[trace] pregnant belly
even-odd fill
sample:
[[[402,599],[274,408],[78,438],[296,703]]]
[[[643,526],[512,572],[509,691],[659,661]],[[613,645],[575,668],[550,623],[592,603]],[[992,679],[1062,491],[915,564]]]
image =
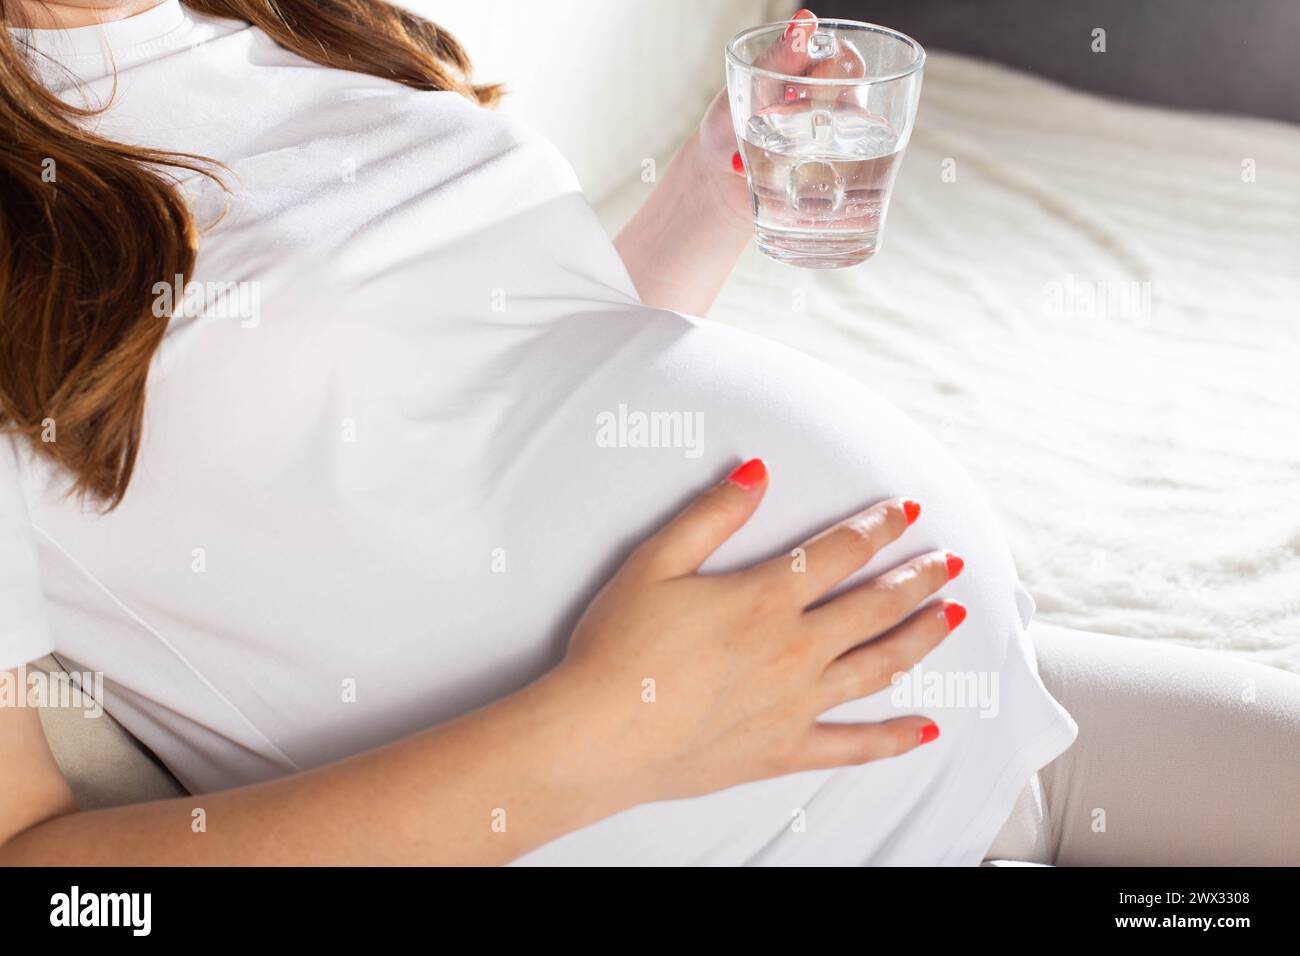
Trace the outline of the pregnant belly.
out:
[[[1070,720],[1041,687],[1023,629],[1033,605],[1019,585],[1008,549],[983,496],[949,455],[893,406],[861,385],[800,354],[724,327],[648,312],[571,322],[558,327],[547,349],[580,349],[595,336],[615,335],[623,343],[577,381],[564,383],[563,398],[537,414],[493,494],[490,510],[502,516],[496,543],[508,569],[497,578],[498,598],[485,612],[505,618],[502,649],[513,643],[520,672],[541,670],[559,660],[576,617],[627,552],[693,496],[749,456],[765,457],[773,479],[757,515],[705,565],[706,573],[733,569],[790,550],[826,525],[882,498],[905,495],[923,502],[923,519],[845,586],[929,549],[946,548],[964,555],[967,570],[941,593],[964,602],[971,613],[961,631],[922,662],[925,670],[943,677],[968,677],[990,708],[933,698],[945,746],[884,763],[753,784],[706,798],[635,809],[534,853],[526,862],[859,862],[975,860],[1030,773],[1072,739]],[[897,715],[900,700],[886,691],[838,709],[826,719],[875,720]],[[797,824],[814,802],[821,824],[815,836]],[[931,816],[926,824],[907,816],[924,805]]]

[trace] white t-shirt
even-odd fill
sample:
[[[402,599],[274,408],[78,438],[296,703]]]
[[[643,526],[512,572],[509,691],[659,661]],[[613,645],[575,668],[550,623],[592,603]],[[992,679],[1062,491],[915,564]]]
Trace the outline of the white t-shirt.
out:
[[[208,308],[178,308],[152,370],[142,450],[126,500],[108,515],[63,496],[68,482],[23,447],[0,455],[0,666],[14,666],[56,647],[78,670],[105,672],[105,706],[195,792],[235,786],[322,764],[426,728],[523,686],[559,661],[576,617],[632,546],[743,457],[764,455],[774,479],[761,511],[706,567],[734,568],[792,547],[809,534],[875,500],[905,493],[924,502],[923,520],[863,574],[939,546],[962,553],[968,570],[945,590],[970,608],[968,622],[921,667],[994,685],[991,703],[941,709],[880,694],[838,709],[831,718],[872,719],[922,711],[941,723],[941,740],[898,760],[756,783],[699,799],[639,807],[536,850],[525,862],[976,863],[1030,775],[1073,740],[1075,725],[1039,682],[1024,628],[1031,610],[995,520],[960,467],[885,400],[807,357],[737,331],[643,306],[565,161],[539,137],[453,93],[431,93],[304,62],[247,25],[202,18],[171,2],[103,28],[30,34],[30,42],[75,73],[80,86],[49,64],[42,71],[68,98],[109,96],[109,47],[118,72],[117,102],[91,123],[109,138],[214,157],[230,168],[231,196],[195,176],[183,185],[200,221],[209,223],[193,279]]]

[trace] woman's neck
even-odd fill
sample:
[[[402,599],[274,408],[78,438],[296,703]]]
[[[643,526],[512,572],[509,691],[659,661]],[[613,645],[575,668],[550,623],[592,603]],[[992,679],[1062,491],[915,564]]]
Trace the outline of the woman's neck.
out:
[[[164,0],[60,0],[16,0],[5,5],[11,16],[8,26],[42,29],[64,29],[88,26],[127,18],[146,11],[161,4]]]

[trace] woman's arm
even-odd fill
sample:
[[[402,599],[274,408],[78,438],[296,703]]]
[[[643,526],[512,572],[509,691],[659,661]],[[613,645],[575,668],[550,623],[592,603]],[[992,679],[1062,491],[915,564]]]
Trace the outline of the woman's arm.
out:
[[[717,143],[706,142],[704,127],[692,134],[674,157],[650,196],[617,236],[614,242],[644,304],[697,316],[705,316],[753,234],[747,189],[743,173],[733,169],[734,136],[727,118],[724,142],[733,152],[720,154]],[[716,101],[709,114],[719,109]]]
[[[324,767],[274,781],[211,794],[77,813],[45,744],[34,708],[0,709],[0,740],[7,763],[27,753],[26,768],[0,798],[0,821],[23,828],[0,844],[0,864],[70,865],[497,864],[636,802],[634,782],[624,778],[619,756],[600,739],[609,724],[597,711],[599,703],[571,684],[562,668],[509,698],[431,730]],[[194,812],[203,809],[204,827],[196,833]]]
[[[935,602],[912,612],[961,568],[943,551],[920,556],[824,603],[818,602],[915,521],[920,506],[896,498],[855,515],[803,545],[804,565],[797,573],[784,554],[740,573],[700,576],[701,564],[750,519],[767,489],[766,467],[754,459],[714,486],[633,553],[579,621],[563,664],[530,686],[494,704],[404,740],[298,775],[217,793],[89,812],[75,812],[32,708],[0,706],[0,745],[6,783],[0,790],[0,864],[498,864],[562,835],[640,803],[695,796],[775,775],[859,763],[901,754],[937,737],[936,724],[919,715],[861,724],[822,724],[823,712],[887,687],[892,674],[909,669],[948,635],[964,614],[954,602]],[[665,690],[663,703],[646,694],[647,679]],[[195,827],[195,810],[202,809],[204,827]]]

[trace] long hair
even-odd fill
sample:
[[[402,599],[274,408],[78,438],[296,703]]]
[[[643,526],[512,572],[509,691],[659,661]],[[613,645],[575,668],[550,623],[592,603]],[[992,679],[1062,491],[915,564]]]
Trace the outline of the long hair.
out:
[[[24,48],[0,28],[0,430],[20,435],[72,477],[72,491],[113,508],[123,500],[139,450],[149,364],[163,339],[168,318],[154,314],[152,290],[157,282],[191,275],[200,234],[176,186],[178,171],[189,171],[219,179],[211,164],[200,157],[122,145],[88,132],[84,121],[94,112],[66,104],[38,80]],[[317,64],[387,78],[419,90],[456,91],[488,107],[496,102],[500,88],[471,84],[469,58],[454,38],[427,20],[380,0],[183,0],[186,6],[206,14],[245,21],[263,30],[283,47]],[[0,0],[0,24],[11,20]]]

